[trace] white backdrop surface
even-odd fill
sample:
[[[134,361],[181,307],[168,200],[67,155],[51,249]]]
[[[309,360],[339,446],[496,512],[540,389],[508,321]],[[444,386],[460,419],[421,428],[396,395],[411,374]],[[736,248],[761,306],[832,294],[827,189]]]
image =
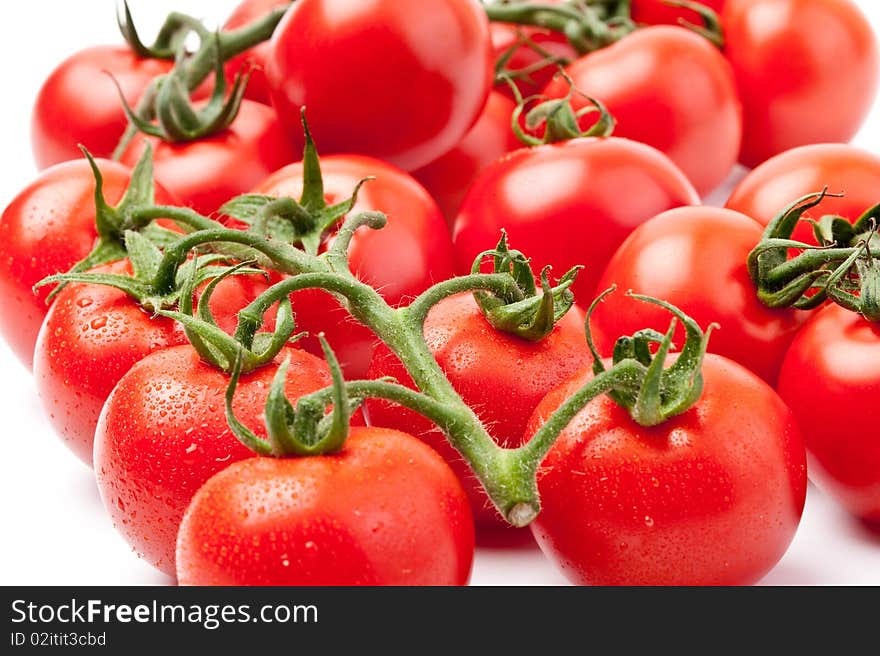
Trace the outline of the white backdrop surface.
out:
[[[2,536],[0,540],[0,585],[87,585],[168,584],[172,581],[135,556],[116,533],[102,507],[91,472],[60,444],[44,416],[30,375],[0,343],[0,498],[2,505]],[[3,207],[37,174],[30,153],[29,135],[30,109],[42,81],[66,55],[93,44],[118,42],[113,0],[45,0],[15,4],[0,23],[0,79],[4,88],[0,113],[0,203]],[[789,552],[762,583],[772,585],[880,585],[880,533],[872,533],[811,486],[802,523]],[[565,585],[565,580],[532,542],[517,545],[499,544],[479,546],[471,582],[478,585]],[[152,35],[170,9],[181,10],[219,24],[236,4],[236,0],[129,0],[143,35]],[[880,101],[854,143],[880,152]],[[870,0],[858,1],[880,34],[880,3]],[[723,192],[714,195],[713,202],[723,198]]]

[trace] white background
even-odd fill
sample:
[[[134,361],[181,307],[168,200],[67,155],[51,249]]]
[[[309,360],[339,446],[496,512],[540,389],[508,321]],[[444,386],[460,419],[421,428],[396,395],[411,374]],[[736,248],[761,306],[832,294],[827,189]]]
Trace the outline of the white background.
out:
[[[112,528],[99,499],[91,472],[60,444],[45,419],[30,376],[5,347],[0,345],[0,492],[3,513],[0,543],[0,584],[51,585],[168,584],[169,579],[138,559]],[[0,22],[0,83],[3,87],[0,128],[0,206],[4,206],[37,174],[31,159],[29,140],[30,107],[42,81],[61,60],[78,49],[94,44],[118,42],[112,0],[44,0],[13,4]],[[765,585],[880,585],[880,534],[872,534],[811,487],[802,524],[788,554],[764,580]],[[473,583],[506,585],[561,584],[565,581],[534,546],[479,547],[473,574]],[[129,0],[145,40],[155,31],[168,10],[177,9],[206,19],[213,25],[221,23],[235,5],[237,0]],[[865,147],[880,151],[880,102],[855,142]],[[880,35],[880,2],[859,0],[862,6]]]

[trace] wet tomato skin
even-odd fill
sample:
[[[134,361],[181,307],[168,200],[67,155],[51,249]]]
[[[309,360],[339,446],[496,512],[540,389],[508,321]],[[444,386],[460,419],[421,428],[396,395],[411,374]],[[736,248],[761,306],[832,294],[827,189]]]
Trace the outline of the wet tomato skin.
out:
[[[183,519],[177,545],[177,576],[182,585],[463,585],[468,582],[474,553],[474,529],[465,495],[452,472],[440,457],[414,437],[388,429],[354,428],[341,451],[329,455],[290,459],[256,458],[238,462],[207,481],[195,496]]]

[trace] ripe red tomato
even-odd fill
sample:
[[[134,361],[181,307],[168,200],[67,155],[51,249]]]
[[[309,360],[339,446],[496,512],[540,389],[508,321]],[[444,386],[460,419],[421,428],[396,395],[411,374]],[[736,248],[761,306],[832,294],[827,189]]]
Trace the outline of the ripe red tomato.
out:
[[[585,138],[562,143],[518,150],[488,166],[470,188],[455,224],[454,240],[460,273],[470,272],[475,257],[498,242],[502,228],[507,231],[511,245],[531,258],[534,271],[552,264],[557,277],[576,265],[586,265],[571,289],[582,304],[590,302],[602,271],[614,252],[633,229],[658,213],[678,206],[699,203],[699,197],[682,172],[663,154],[647,145],[620,138]]]
[[[511,448],[521,445],[526,424],[537,404],[551,389],[590,362],[590,355],[585,339],[582,310],[574,308],[561,320],[547,338],[538,342],[531,342],[495,329],[484,318],[472,294],[465,294],[446,299],[431,309],[425,324],[425,338],[437,362],[465,403],[476,411],[498,443]],[[443,456],[459,477],[467,493],[478,527],[506,526],[468,466],[434,424],[414,412],[377,400],[369,400],[367,406],[371,425],[389,427],[420,437]],[[415,387],[403,364],[382,344],[376,351],[367,378],[393,377],[402,384]]]
[[[692,10],[680,7],[676,7],[666,4],[664,0],[632,0],[631,7],[632,19],[638,23],[653,25],[664,24],[679,25],[681,18],[697,25],[703,25],[698,13]],[[701,4],[720,14],[724,5],[724,0],[698,0]]]
[[[542,549],[572,581],[582,584],[613,585],[738,585],[755,583],[777,563],[793,539],[803,510],[807,484],[805,451],[792,413],[772,389],[738,364],[710,353],[704,363],[705,391],[695,407],[655,428],[643,428],[607,396],[598,397],[579,413],[562,433],[539,470],[538,483],[543,509],[531,527]],[[552,392],[542,401],[529,424],[528,435],[532,435],[558,406],[592,378],[592,371],[586,370]]]
[[[120,380],[107,400],[95,434],[94,466],[101,498],[116,527],[136,552],[160,570],[174,575],[175,542],[179,523],[192,497],[205,481],[231,463],[252,457],[253,453],[231,433],[224,414],[225,394],[230,380],[226,374],[202,362],[192,347],[185,345],[159,350],[139,361]],[[283,358],[289,356],[291,364],[286,383],[286,394],[293,404],[300,396],[328,386],[332,380],[325,362],[299,349],[286,349],[273,364],[243,375],[237,389],[233,406],[237,417],[260,437],[265,437],[263,412],[269,387]]]
[[[38,393],[51,423],[66,445],[86,464],[92,465],[94,436],[100,413],[113,387],[134,364],[156,350],[189,343],[179,323],[170,319],[150,314],[122,291],[102,285],[72,284],[63,290],[52,305],[40,331],[34,353],[34,375]],[[236,276],[220,282],[208,305],[219,326],[231,334],[235,329],[238,311],[268,287],[264,280],[256,276]],[[125,260],[98,268],[97,272],[131,275],[131,264]]]
[[[435,283],[450,278],[454,273],[454,256],[447,226],[435,203],[425,189],[411,176],[391,165],[369,157],[353,155],[344,155],[321,157],[325,196],[329,204],[338,203],[350,197],[358,182],[370,176],[376,177],[361,188],[353,212],[382,211],[388,216],[387,226],[377,231],[361,227],[352,241],[349,253],[351,267],[360,279],[379,290],[387,302],[395,306],[409,301]],[[361,378],[366,374],[376,340],[373,333],[353,320],[327,292],[307,290],[292,295],[298,329],[312,333],[324,332],[345,370],[347,378]],[[252,193],[300,198],[303,188],[303,164],[295,163],[278,171],[255,188]],[[307,344],[307,348],[320,348],[315,344]]]
[[[129,105],[135,106],[146,88],[155,77],[166,73],[174,66],[172,61],[139,58],[128,46],[97,46],[77,52],[59,65],[44,83],[34,104],[31,127],[31,139],[33,152],[38,168],[43,169],[55,164],[83,157],[77,144],[84,144],[95,157],[110,157],[117,145],[128,123],[118,92],[108,73],[118,82]]]
[[[238,74],[244,74],[250,71],[249,81],[244,97],[267,105],[271,104],[266,73],[266,69],[271,49],[270,42],[266,41],[227,62],[226,67],[227,80],[231,83]],[[244,27],[265,16],[274,9],[290,4],[290,0],[245,0],[237,6],[224,25],[222,30],[227,31]]]
[[[40,327],[48,310],[46,300],[51,291],[51,287],[44,287],[34,293],[33,286],[46,277],[67,271],[90,253],[97,237],[94,200],[95,180],[88,161],[81,159],[60,164],[43,172],[9,204],[0,219],[0,292],[5,302],[0,316],[0,332],[18,358],[28,367],[32,366],[34,347]],[[108,203],[114,205],[121,199],[129,185],[131,173],[129,167],[107,160],[96,160],[104,180],[103,192]],[[174,199],[160,187],[156,188],[156,200],[160,203],[175,203]]]
[[[702,195],[710,192],[725,180],[736,163],[742,135],[741,107],[731,69],[718,49],[704,38],[685,29],[668,26],[657,26],[639,30],[613,45],[587,55],[568,66],[566,71],[579,91],[603,102],[618,122],[614,134],[651,145],[666,154],[681,168]],[[570,91],[569,83],[559,76],[546,87],[544,94],[552,98],[564,98]],[[576,109],[589,105],[588,99],[576,92],[572,99]],[[583,119],[585,127],[596,119],[588,113]]]
[[[751,216],[765,226],[778,214],[793,202],[809,194],[820,192],[826,187],[830,193],[843,194],[841,198],[827,197],[815,208],[805,213],[803,217],[817,220],[827,213],[842,216],[854,222],[867,210],[880,201],[880,157],[867,151],[845,144],[818,144],[799,147],[775,156],[752,171],[735,189],[727,202],[727,207]],[[811,225],[803,220],[794,233],[795,239],[812,244],[816,243]]]
[[[182,203],[205,215],[213,214],[227,201],[246,192],[274,171],[299,158],[297,148],[287,140],[272,108],[256,102],[245,100],[241,104],[238,116],[228,129],[206,138],[184,143],[169,143],[153,137],[138,136],[126,150],[122,158],[123,163],[133,164],[141,157],[147,140],[153,145],[155,178],[178,197]]]
[[[301,139],[300,108],[309,107],[312,135],[325,153],[354,152],[376,156],[410,171],[424,166],[455,146],[478,119],[492,82],[493,66],[487,18],[479,2],[472,0],[438,0],[420,3],[417,9],[398,0],[340,3],[335,0],[302,0],[296,2],[278,27],[273,39],[267,74],[273,102],[294,141]]]
[[[812,143],[849,141],[858,131],[874,100],[880,75],[876,38],[870,25],[855,3],[845,0],[728,0],[722,16],[726,37],[726,54],[733,67],[743,104],[745,129],[740,162],[751,167],[788,149]]]
[[[470,131],[451,151],[424,167],[414,172],[413,176],[423,184],[437,202],[449,225],[452,225],[469,187],[484,168],[505,154],[522,146],[511,128],[512,116],[516,108],[515,102],[496,92],[492,92],[478,121]]]
[[[323,456],[286,459],[254,458],[234,464],[209,480],[196,494],[181,523],[177,552],[178,583],[185,585],[286,585],[290,586],[351,585],[465,585],[469,579],[474,552],[474,529],[466,499],[455,476],[439,456],[412,436],[386,429],[354,428],[341,452]]]
[[[776,381],[785,352],[809,313],[766,308],[759,300],[747,269],[749,252],[761,241],[762,227],[749,217],[730,210],[708,207],[684,207],[663,213],[645,223],[634,231],[615,254],[596,288],[603,291],[616,284],[620,292],[609,295],[592,316],[591,326],[596,344],[601,353],[610,355],[617,339],[648,327],[665,333],[670,317],[661,307],[634,300],[622,292],[628,290],[669,301],[704,326],[716,322],[721,326],[708,343],[710,351],[728,357],[749,369],[772,385]],[[675,344],[683,344],[684,330],[680,326]]]
[[[810,477],[852,514],[872,522],[880,522],[880,438],[876,418],[876,399],[880,389],[880,327],[839,306],[833,305],[820,311],[800,330],[789,351],[782,367],[778,389],[798,420],[810,458]]]

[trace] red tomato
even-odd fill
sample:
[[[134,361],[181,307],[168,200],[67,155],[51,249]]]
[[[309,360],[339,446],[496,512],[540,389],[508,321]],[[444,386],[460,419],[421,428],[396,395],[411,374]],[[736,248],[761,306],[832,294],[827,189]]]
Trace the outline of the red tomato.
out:
[[[417,10],[397,0],[340,3],[335,0],[300,0],[294,4],[275,32],[267,73],[272,99],[293,140],[301,140],[300,108],[308,106],[312,133],[324,152],[354,152],[376,156],[410,171],[424,166],[455,146],[476,121],[485,103],[494,73],[486,14],[477,0],[437,0],[419,3]]]
[[[452,226],[469,187],[483,169],[506,153],[523,147],[511,128],[512,116],[516,108],[515,102],[496,92],[492,92],[478,121],[466,136],[450,151],[435,161],[413,173],[414,177],[420,181],[436,200],[448,222]]]
[[[38,168],[43,169],[58,163],[83,157],[77,144],[84,144],[95,157],[109,157],[117,146],[128,123],[119,94],[108,73],[118,82],[129,105],[135,106],[146,88],[155,77],[166,73],[173,67],[173,62],[140,58],[126,46],[96,46],[76,53],[60,64],[43,84],[33,108],[31,134],[33,152]]]
[[[353,585],[463,585],[468,582],[474,553],[474,530],[466,498],[453,474],[439,456],[412,436],[386,429],[354,428],[341,452],[323,456],[285,459],[255,458],[234,464],[209,480],[196,494],[181,524],[177,553],[177,578],[182,585],[286,585],[290,586]]]
[[[435,283],[450,278],[454,272],[454,258],[448,229],[438,208],[427,192],[410,175],[386,163],[365,156],[339,155],[321,157],[325,196],[329,204],[338,203],[350,197],[358,182],[369,176],[376,177],[361,188],[353,213],[382,210],[388,217],[388,224],[381,230],[360,229],[352,241],[349,251],[351,267],[360,279],[378,289],[389,303],[396,306],[409,301]],[[292,296],[298,329],[315,334],[323,331],[350,379],[364,377],[377,339],[373,333],[353,320],[327,292],[306,290]],[[303,163],[296,163],[278,171],[254,189],[252,193],[300,198],[303,186]],[[308,344],[307,348],[318,348],[316,344]]]
[[[872,522],[880,522],[880,432],[877,427],[876,400],[880,390],[880,328],[862,317],[833,304],[817,313],[797,335],[785,359],[780,376],[779,393],[791,408],[802,430],[810,459],[810,477],[852,514]]]
[[[51,423],[66,445],[84,462],[91,466],[95,431],[100,413],[108,396],[121,377],[137,362],[156,350],[189,343],[178,322],[148,313],[122,291],[102,285],[71,284],[60,293],[50,309],[39,334],[34,355],[34,372],[37,390]],[[238,276],[221,281],[209,304],[218,326],[230,333],[235,329],[238,311],[268,287],[261,278]],[[100,272],[131,275],[131,264],[126,260],[95,269]]]
[[[270,41],[265,41],[226,63],[226,69],[227,77],[230,83],[234,80],[237,74],[251,73],[245,96],[250,99],[267,105],[271,103],[267,81],[265,72],[270,52]],[[236,8],[223,26],[224,31],[232,30],[244,27],[265,16],[274,9],[290,4],[290,0],[244,0]]]
[[[34,347],[40,327],[48,310],[45,302],[52,288],[44,287],[34,293],[32,287],[46,277],[67,271],[91,252],[97,237],[94,200],[95,180],[88,162],[81,158],[49,168],[18,195],[4,211],[0,223],[0,294],[4,300],[4,308],[0,315],[0,332],[18,358],[30,368],[32,363]],[[121,198],[129,186],[131,171],[126,166],[106,160],[97,160],[104,179],[103,192],[108,203],[114,206]],[[157,186],[155,199],[160,203],[174,203],[173,197]]]
[[[712,334],[708,349],[742,364],[771,384],[775,384],[786,350],[809,313],[766,308],[758,299],[746,265],[749,252],[761,241],[762,227],[747,216],[729,210],[707,207],[685,207],[666,212],[645,223],[634,231],[615,254],[605,271],[596,289],[605,290],[616,284],[620,291],[609,296],[597,309],[590,324],[600,353],[610,355],[617,339],[648,327],[665,333],[669,323],[669,314],[662,308],[635,300],[622,293],[628,290],[668,301],[703,325],[718,323],[721,329]],[[684,330],[680,326],[675,343],[683,344]]]
[[[800,147],[775,156],[751,172],[735,189],[727,202],[727,207],[744,213],[756,219],[765,226],[788,205],[809,194],[819,192],[826,187],[830,193],[844,194],[841,198],[827,197],[815,208],[805,213],[803,217],[818,220],[821,216],[831,214],[842,216],[854,222],[867,210],[880,201],[880,157],[867,151],[843,144],[819,144]],[[794,233],[794,238],[811,244],[816,244],[812,226],[803,220]]]
[[[206,480],[233,462],[254,456],[230,431],[224,413],[228,376],[201,361],[192,347],[185,345],[160,350],[139,361],[123,376],[110,395],[102,412],[95,435],[94,466],[101,498],[116,527],[137,553],[162,571],[173,574],[176,535],[180,521],[192,497]],[[273,364],[242,376],[234,401],[235,415],[257,434],[264,437],[263,410],[270,385],[283,358],[289,356],[291,361],[285,392],[293,404],[300,396],[327,387],[331,381],[328,368],[323,361],[299,349],[286,349]]]
[[[272,109],[257,102],[244,100],[236,119],[228,129],[206,138],[184,143],[172,143],[141,135],[132,142],[122,157],[123,163],[133,164],[141,157],[147,140],[152,144],[154,152],[155,179],[175,194],[182,202],[202,214],[209,215],[215,212],[227,201],[246,192],[274,171],[299,158],[297,148],[288,142]]]
[[[638,23],[653,25],[664,24],[679,25],[681,18],[697,25],[703,24],[698,13],[689,9],[670,6],[663,0],[632,0],[631,7],[632,19]],[[701,4],[720,14],[724,5],[724,0],[698,0]]]
[[[446,299],[431,309],[425,324],[425,338],[437,362],[465,403],[475,410],[499,444],[513,448],[521,444],[528,419],[540,400],[554,387],[590,362],[583,326],[583,312],[575,307],[560,321],[548,337],[536,343],[494,329],[483,316],[472,294],[464,294]],[[389,427],[419,436],[443,456],[459,477],[468,495],[478,526],[487,527],[505,525],[466,463],[437,428],[428,420],[413,412],[389,403],[371,400],[367,405],[371,425]],[[383,345],[376,350],[367,378],[393,376],[399,383],[415,387],[402,362]]]
[[[585,138],[562,143],[518,150],[488,166],[470,189],[455,224],[454,239],[460,273],[470,272],[475,256],[497,244],[502,228],[507,231],[511,245],[531,258],[534,271],[553,264],[555,275],[559,276],[575,265],[586,265],[571,289],[582,304],[592,299],[599,276],[614,252],[632,230],[646,220],[667,209],[700,202],[698,196],[682,172],[663,154],[646,145],[621,138]]]
[[[614,134],[651,145],[668,155],[685,173],[701,194],[710,192],[725,180],[737,161],[742,133],[741,109],[731,69],[718,49],[704,38],[685,29],[667,26],[657,26],[639,30],[613,45],[590,54],[569,65],[566,70],[578,90],[603,102],[618,122]],[[569,83],[560,77],[551,82],[543,93],[552,98],[566,97],[570,90]],[[588,99],[577,93],[572,98],[576,109],[589,105]],[[583,119],[585,127],[595,120],[595,114],[587,114]]]
[[[855,3],[845,0],[728,0],[722,16],[726,37],[726,54],[733,67],[743,104],[745,129],[740,162],[751,167],[788,149],[812,143],[849,141],[858,131],[874,100],[880,75],[876,38],[870,25]]]
[[[791,412],[771,388],[736,363],[710,353],[704,363],[705,391],[695,407],[655,428],[643,428],[607,396],[600,396],[579,413],[562,433],[539,470],[538,483],[543,509],[531,527],[542,549],[575,583],[603,585],[738,585],[755,583],[779,561],[795,534],[804,507],[807,479],[804,447]],[[528,435],[534,434],[556,408],[593,377],[588,369],[549,394],[541,403],[529,424]]]

